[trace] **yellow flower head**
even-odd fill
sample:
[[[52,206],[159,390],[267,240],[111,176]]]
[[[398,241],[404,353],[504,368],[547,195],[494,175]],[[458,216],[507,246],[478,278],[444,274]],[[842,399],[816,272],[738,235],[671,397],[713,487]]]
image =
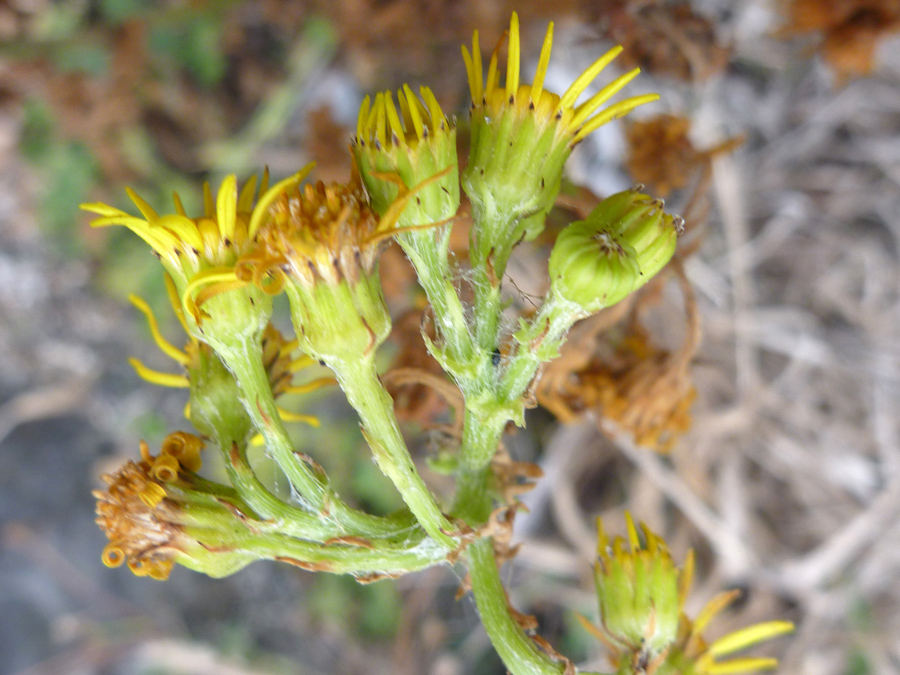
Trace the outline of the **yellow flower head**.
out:
[[[175,213],[160,215],[129,187],[125,190],[140,212],[141,218],[102,203],[81,204],[81,208],[101,216],[90,223],[94,227],[123,225],[142,238],[153,250],[176,280],[183,276],[189,280],[200,271],[212,268],[226,268],[234,265],[235,260],[246,251],[249,243],[249,226],[255,207],[257,177],[252,177],[238,193],[236,176],[230,174],[223,181],[214,199],[209,183],[204,183],[204,213],[198,217],[188,217],[178,194],[173,195]],[[261,195],[267,191],[268,175],[264,173],[260,191]],[[310,166],[303,170],[308,173]]]
[[[499,83],[498,58],[503,39],[491,56],[486,82],[482,73],[482,62],[477,31],[473,38],[472,53],[462,47],[472,97],[471,120],[471,146],[468,165],[461,175],[461,185],[472,202],[476,225],[471,234],[470,256],[475,266],[490,264],[497,276],[502,276],[511,251],[518,242],[535,238],[543,229],[546,215],[553,206],[559,192],[564,166],[574,146],[598,127],[644,103],[658,99],[656,94],[634,96],[602,110],[602,105],[638,74],[637,69],[618,78],[579,106],[576,101],[600,72],[622,49],[617,47],[597,60],[560,96],[544,89],[552,42],[552,23],[547,31],[533,84],[520,83],[520,46],[518,16],[513,12],[508,34],[509,46],[505,85]]]
[[[235,266],[238,259],[253,248],[253,225],[260,221],[269,203],[285,183],[296,184],[308,174],[313,165],[309,165],[297,174],[267,190],[267,174],[263,176],[260,201],[254,205],[257,179],[253,177],[238,194],[236,177],[230,174],[223,181],[214,200],[208,184],[204,184],[204,214],[196,219],[187,215],[178,194],[174,195],[175,213],[160,215],[132,190],[126,190],[143,216],[138,217],[102,203],[81,204],[81,208],[102,216],[91,223],[95,227],[122,225],[129,228],[150,245],[175,283],[191,335],[212,345],[217,351],[248,335],[258,336],[268,320],[272,303],[262,296],[276,294],[281,290],[277,276],[252,278],[256,288],[247,288],[250,280],[238,277]],[[227,300],[219,297],[211,313],[200,312],[203,305],[223,294],[228,294]],[[209,314],[216,320],[206,333],[200,325]]]
[[[555,125],[558,137],[567,139],[570,145],[575,145],[599,127],[645,103],[659,99],[657,93],[632,97],[601,110],[601,106],[638,75],[640,69],[635,69],[619,77],[579,106],[576,101],[603,69],[623,51],[621,46],[615,47],[599,58],[560,96],[544,89],[544,83],[549,63],[553,33],[553,22],[547,28],[533,84],[520,83],[520,41],[518,15],[513,11],[508,34],[509,44],[505,85],[499,84],[498,57],[503,40],[499,42],[491,57],[486,81],[483,80],[482,60],[477,30],[473,37],[472,54],[462,47],[475,114],[493,118],[511,109],[521,116],[532,116],[537,125]]]
[[[626,513],[627,539],[616,537],[610,540],[598,521],[598,561],[595,571],[602,626],[597,628],[581,617],[582,625],[607,646],[616,672],[641,672],[647,675],[726,675],[774,668],[778,662],[773,658],[749,657],[720,661],[716,659],[792,631],[794,624],[784,621],[765,622],[736,631],[708,644],[701,635],[712,619],[736,599],[738,591],[725,592],[713,598],[693,621],[684,614],[684,605],[693,581],[694,559],[691,551],[682,568],[676,566],[663,539],[641,523],[644,543],[630,515]]]
[[[404,192],[411,190],[417,193],[416,199],[408,204],[398,222],[402,227],[421,226],[451,218],[459,208],[459,178],[457,169],[456,126],[447,119],[430,89],[420,88],[421,100],[407,85],[397,92],[399,113],[390,91],[377,94],[373,103],[367,95],[360,108],[356,136],[351,143],[351,149],[361,178],[366,188],[373,209],[379,214],[385,214]]]

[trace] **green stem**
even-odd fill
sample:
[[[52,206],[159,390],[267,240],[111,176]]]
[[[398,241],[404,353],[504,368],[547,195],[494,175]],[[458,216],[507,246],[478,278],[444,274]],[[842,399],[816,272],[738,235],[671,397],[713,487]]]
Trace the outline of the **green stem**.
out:
[[[525,231],[520,215],[501,210],[498,203],[492,199],[473,202],[473,213],[475,220],[470,238],[470,262],[473,274],[475,333],[477,347],[491,355],[499,346],[499,331],[503,307],[501,293],[502,282],[511,252]]]
[[[349,402],[359,415],[365,435],[380,469],[394,484],[414,515],[428,533],[437,541],[447,547],[455,547],[455,541],[447,533],[454,529],[441,511],[415,467],[399,428],[394,412],[393,401],[378,377],[374,362],[374,355],[370,353],[357,360],[330,364]]]
[[[294,451],[293,445],[280,417],[262,360],[261,350],[258,344],[246,344],[240,349],[220,355],[239,383],[244,399],[244,407],[257,428],[265,437],[267,449],[297,492],[303,507],[323,519],[335,522],[342,533],[372,538],[397,535],[397,524],[391,520],[369,514],[350,508],[336,494],[327,482],[327,476],[318,472],[307,462],[303,461]]]
[[[474,529],[488,521],[493,507],[490,485],[492,473],[490,465],[478,470],[461,470],[456,479],[456,493],[453,508],[451,512],[454,516],[460,518]]]
[[[468,547],[469,569],[473,594],[481,618],[491,642],[512,675],[561,675],[565,670],[565,665],[554,661],[536,646],[511,614],[506,593],[501,581],[493,550],[493,538],[482,538]]]
[[[431,232],[413,232],[400,235],[397,239],[416,271],[419,282],[432,306],[434,320],[443,345],[452,361],[463,367],[472,360],[472,347],[464,308],[453,282],[454,275],[449,260],[448,249],[450,228],[445,226],[436,236]]]
[[[579,307],[560,298],[552,292],[542,305],[538,313],[519,331],[513,335],[515,349],[502,376],[499,389],[499,398],[504,401],[514,401],[522,397],[537,374],[540,367],[555,358],[570,328],[584,314]]]
[[[291,563],[309,570],[358,575],[394,575],[423,569],[446,561],[448,550],[438,545],[420,530],[409,535],[400,543],[377,541],[343,540],[326,544],[301,540],[280,531],[261,531],[255,522],[238,519],[219,502],[204,503],[196,500],[182,505],[176,514],[185,535],[201,543],[209,554],[237,555],[249,558],[265,558]]]
[[[492,505],[487,491],[490,463],[500,442],[506,423],[511,420],[521,425],[524,408],[522,398],[542,365],[555,357],[570,327],[578,317],[578,308],[551,294],[534,318],[513,336],[514,350],[502,370],[492,367],[482,380],[466,384],[466,408],[459,462],[460,468],[453,514],[464,519],[470,526],[477,526],[486,520]]]
[[[338,574],[351,574],[356,576],[379,575],[399,575],[424,569],[447,561],[447,549],[436,545],[432,539],[419,537],[403,547],[377,548],[339,544],[324,546],[319,543],[302,541],[279,533],[243,533],[223,540],[221,533],[216,533],[211,539],[213,543],[229,545],[256,556],[290,563],[312,571],[323,571]]]
[[[492,474],[491,461],[499,444],[509,416],[503,413],[490,415],[483,408],[470,406],[467,401],[462,440],[459,456],[459,467],[456,483],[456,492],[452,514],[462,519],[472,527],[477,527],[487,521],[493,508],[493,503],[490,480]]]
[[[264,521],[255,526],[258,530],[268,532],[279,532],[286,535],[312,541],[320,542],[346,535],[346,529],[339,523],[330,519],[325,519],[316,514],[303,510],[285,502],[275,496],[260,482],[247,461],[246,451],[240,449],[236,444],[222,450],[230,480],[244,500]],[[389,538],[397,536],[406,537],[410,529],[416,524],[407,510],[385,518],[394,523],[395,531],[387,533]]]

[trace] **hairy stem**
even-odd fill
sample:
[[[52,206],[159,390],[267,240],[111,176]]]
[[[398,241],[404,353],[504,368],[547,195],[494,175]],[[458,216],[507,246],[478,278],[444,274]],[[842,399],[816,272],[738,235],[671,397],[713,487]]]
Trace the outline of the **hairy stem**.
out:
[[[324,520],[330,520],[338,524],[342,534],[370,537],[382,537],[397,534],[398,524],[391,519],[375,516],[350,508],[337,495],[329,484],[326,476],[296,454],[289,436],[280,417],[262,360],[261,349],[258,344],[244,344],[238,353],[222,354],[223,360],[236,377],[242,391],[244,407],[256,427],[264,436],[267,448],[296,491],[304,507]]]
[[[377,376],[373,354],[368,354],[355,361],[330,364],[348,400],[360,416],[364,433],[380,469],[394,484],[414,515],[424,528],[435,540],[448,547],[455,547],[455,542],[448,534],[453,528],[440,509],[415,467],[399,428],[393,408],[393,401]]]
[[[481,618],[491,642],[512,675],[563,675],[566,666],[555,661],[537,647],[524,631],[511,613],[506,592],[502,584],[494,554],[492,538],[482,538],[468,547],[469,568],[473,594]]]

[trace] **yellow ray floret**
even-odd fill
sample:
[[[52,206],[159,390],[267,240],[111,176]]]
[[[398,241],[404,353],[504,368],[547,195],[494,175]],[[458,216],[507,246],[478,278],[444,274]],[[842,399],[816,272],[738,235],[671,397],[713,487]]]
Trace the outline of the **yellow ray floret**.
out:
[[[170,343],[161,335],[157,321],[153,312],[147,303],[143,299],[131,293],[128,297],[129,301],[142,312],[145,316],[154,341],[160,349],[168,356],[182,365],[187,366],[189,359],[188,355],[183,351],[175,347]]]
[[[731,592],[718,595],[703,609],[691,626],[685,648],[685,653],[699,652],[696,661],[697,672],[712,675],[729,675],[737,673],[774,669],[778,664],[777,659],[769,657],[741,657],[717,662],[717,657],[727,656],[758,644],[792,632],[795,624],[787,621],[772,621],[755,624],[728,634],[714,641],[704,648],[704,641],[700,634],[707,624],[739,596],[740,592]]]
[[[373,101],[367,95],[360,108],[357,126],[357,139],[364,144],[371,143],[377,148],[388,147],[388,133],[392,145],[403,147],[414,147],[435,134],[448,128],[448,122],[431,90],[426,87],[420,87],[421,100],[412,91],[407,84],[397,93],[400,112],[394,104],[391,92],[378,93]]]
[[[553,26],[552,21],[546,32],[533,84],[520,84],[520,40],[518,15],[513,12],[508,34],[509,45],[505,86],[499,86],[498,61],[500,49],[506,36],[500,41],[492,54],[488,69],[487,81],[483,80],[481,55],[477,30],[474,34],[471,54],[464,45],[462,51],[474,108],[486,108],[486,115],[495,115],[512,106],[519,114],[531,114],[548,124],[557,123],[561,133],[570,136],[573,146],[601,126],[628,113],[635,108],[658,99],[658,94],[648,94],[630,97],[600,111],[600,107],[638,75],[641,70],[635,69],[617,78],[580,105],[576,105],[578,99],[598,76],[622,51],[622,46],[615,47],[599,58],[575,80],[562,96],[546,91],[544,85],[552,46]]]
[[[129,363],[141,378],[153,384],[166,387],[175,388],[189,388],[190,384],[188,379],[185,375],[181,375],[161,372],[147,367],[139,360],[135,358],[128,358]]]
[[[248,238],[248,223],[254,210],[253,204],[256,193],[257,177],[252,177],[238,193],[236,176],[230,174],[222,182],[214,200],[208,183],[204,183],[204,214],[197,218],[188,217],[179,196],[173,195],[175,213],[160,215],[144,200],[131,189],[126,187],[126,192],[143,217],[137,217],[103,203],[85,203],[79,207],[101,216],[90,223],[94,227],[123,225],[142,238],[164,261],[181,269],[187,264],[193,267],[203,264],[224,264],[242,249]],[[260,190],[265,193],[269,174],[265,171]]]

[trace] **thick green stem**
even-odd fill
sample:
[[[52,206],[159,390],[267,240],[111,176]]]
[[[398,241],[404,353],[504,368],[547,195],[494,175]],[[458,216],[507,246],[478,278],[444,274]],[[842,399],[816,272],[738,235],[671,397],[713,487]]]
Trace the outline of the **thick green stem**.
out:
[[[494,554],[492,538],[482,538],[468,547],[469,570],[474,598],[481,618],[491,642],[512,675],[561,675],[565,670],[565,665],[555,661],[537,647],[524,631],[510,612],[507,595],[502,583]]]
[[[466,414],[459,460],[459,471],[456,500],[452,513],[473,526],[483,523],[489,514],[492,506],[487,488],[491,461],[500,442],[506,423],[511,420],[521,424],[524,407],[522,398],[542,365],[553,358],[572,324],[577,318],[577,308],[551,295],[535,317],[513,336],[514,349],[503,369],[493,367],[483,375],[483,379],[468,384],[472,391],[466,391]]]
[[[404,548],[369,548],[361,546],[336,544],[325,546],[321,544],[302,541],[278,534],[265,535],[253,534],[235,540],[235,544],[261,557],[287,562],[314,571],[323,571],[339,574],[351,574],[355,576],[384,575],[393,576],[420,570],[446,562],[447,550],[430,539],[423,539]]]
[[[437,541],[448,547],[455,547],[455,542],[448,534],[453,528],[442,512],[415,467],[399,428],[393,408],[393,401],[378,377],[374,362],[374,356],[370,353],[357,360],[330,364],[349,402],[359,414],[365,435],[380,469],[394,483],[407,505],[426,531]]]
[[[476,528],[488,521],[493,508],[493,502],[491,488],[492,471],[490,465],[478,470],[461,470],[456,479],[456,492],[452,514],[466,522],[469,526]]]

